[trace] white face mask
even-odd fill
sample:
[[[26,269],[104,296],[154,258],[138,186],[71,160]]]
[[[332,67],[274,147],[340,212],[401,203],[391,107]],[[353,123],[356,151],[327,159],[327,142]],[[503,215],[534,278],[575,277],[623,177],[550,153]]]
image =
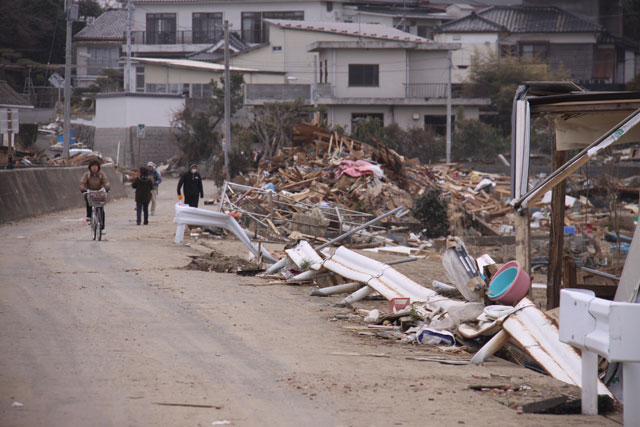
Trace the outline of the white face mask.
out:
[[[196,168],[192,168],[191,170],[192,171],[190,172],[195,174],[197,171],[197,169]]]

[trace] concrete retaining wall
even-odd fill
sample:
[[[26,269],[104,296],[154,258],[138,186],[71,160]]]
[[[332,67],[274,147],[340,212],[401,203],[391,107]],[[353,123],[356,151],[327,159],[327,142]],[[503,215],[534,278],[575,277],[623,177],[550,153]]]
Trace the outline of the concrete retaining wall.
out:
[[[9,222],[61,210],[85,206],[79,187],[82,175],[87,169],[86,165],[81,167],[39,168],[31,168],[8,170],[0,170],[0,223]],[[109,196],[111,199],[127,197],[121,178],[112,165],[103,167],[111,184],[111,191]]]

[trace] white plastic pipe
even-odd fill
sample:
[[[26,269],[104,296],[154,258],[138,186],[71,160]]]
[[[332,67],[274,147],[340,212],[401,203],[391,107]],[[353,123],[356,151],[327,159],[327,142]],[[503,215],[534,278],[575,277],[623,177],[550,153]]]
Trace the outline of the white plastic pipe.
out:
[[[376,291],[368,286],[363,286],[362,288],[348,296],[338,303],[337,305],[341,306],[350,305],[367,297]]]
[[[322,288],[313,288],[310,293],[311,296],[327,296],[342,293],[352,292],[356,291],[365,285],[361,283],[357,282],[352,282],[344,284]]]
[[[470,361],[471,364],[479,364],[484,362],[494,354],[508,341],[510,337],[505,331],[501,329],[498,333],[491,338],[478,352],[476,352]]]

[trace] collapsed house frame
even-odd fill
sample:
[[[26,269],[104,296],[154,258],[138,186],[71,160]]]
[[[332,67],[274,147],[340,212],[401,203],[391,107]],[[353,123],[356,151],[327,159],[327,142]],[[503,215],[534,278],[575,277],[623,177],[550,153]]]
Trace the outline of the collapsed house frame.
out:
[[[516,241],[516,258],[527,271],[531,270],[530,251],[530,226],[529,205],[539,199],[548,191],[552,191],[551,212],[551,226],[549,238],[549,263],[547,287],[547,309],[559,307],[563,275],[563,258],[566,179],[573,173],[612,144],[640,141],[640,127],[635,127],[640,121],[640,92],[586,92],[572,82],[523,82],[514,95],[512,121],[511,204],[517,212],[515,225]],[[550,119],[554,127],[553,172],[533,188],[529,187],[530,124],[533,117],[542,115]],[[568,159],[568,152],[572,149],[582,149],[574,158]]]

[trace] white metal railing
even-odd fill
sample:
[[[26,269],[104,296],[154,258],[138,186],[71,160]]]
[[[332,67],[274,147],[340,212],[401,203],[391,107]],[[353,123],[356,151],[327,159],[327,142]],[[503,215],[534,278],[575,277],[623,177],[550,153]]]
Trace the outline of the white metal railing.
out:
[[[447,98],[447,83],[411,83],[409,84],[404,84],[405,88],[405,98]]]
[[[634,303],[614,302],[597,298],[592,291],[580,289],[562,289],[560,300],[560,341],[582,349],[582,414],[596,415],[598,410],[597,401],[597,355],[601,355],[612,362],[622,362],[623,374],[624,421],[624,426],[637,426],[640,422],[640,405],[636,405],[640,390],[640,343],[637,330],[640,320],[640,304]]]

